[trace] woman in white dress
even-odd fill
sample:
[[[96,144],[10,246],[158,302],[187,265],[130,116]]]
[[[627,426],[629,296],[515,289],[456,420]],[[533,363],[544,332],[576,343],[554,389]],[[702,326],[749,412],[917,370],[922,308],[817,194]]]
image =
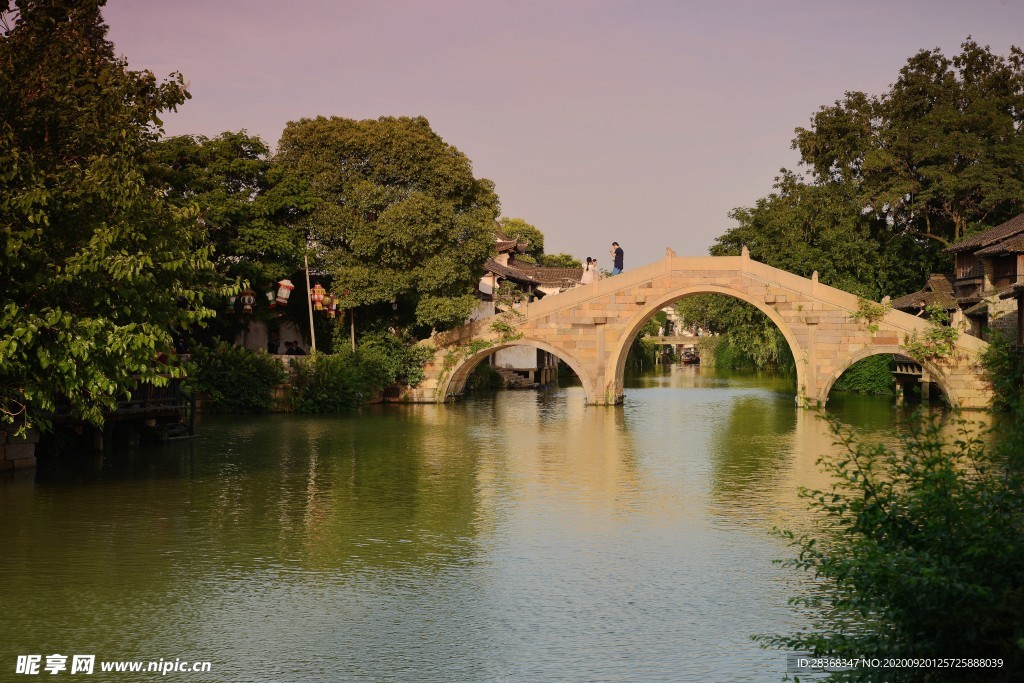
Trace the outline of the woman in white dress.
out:
[[[595,276],[596,265],[592,258],[588,257],[585,264],[580,283],[586,285],[594,282]]]

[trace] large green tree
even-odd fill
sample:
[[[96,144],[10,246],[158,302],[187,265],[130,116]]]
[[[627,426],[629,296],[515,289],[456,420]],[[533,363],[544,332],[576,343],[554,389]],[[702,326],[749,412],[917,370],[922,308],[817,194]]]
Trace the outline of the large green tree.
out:
[[[809,128],[797,128],[793,146],[800,151],[802,173],[783,169],[770,195],[729,214],[738,224],[719,237],[710,252],[715,255],[735,255],[746,245],[755,259],[807,277],[818,270],[821,282],[873,299],[901,295],[920,289],[929,273],[945,271],[952,265],[943,247],[974,232],[992,227],[1024,211],[1024,54],[1016,47],[1004,58],[968,39],[957,56],[948,59],[937,50],[922,51],[907,61],[895,83],[881,96],[849,91],[843,99],[814,113]],[[722,324],[745,325],[736,313],[737,303],[719,305]],[[758,328],[745,331],[741,336],[764,336],[766,321],[750,321]]]
[[[230,280],[239,280],[260,289],[302,268],[306,234],[299,221],[313,208],[313,197],[303,182],[274,163],[267,146],[260,138],[240,132],[224,132],[213,139],[200,136],[176,136],[159,141],[152,149],[150,176],[167,188],[169,199],[178,206],[197,205],[200,210],[200,219],[214,248],[218,271]]]
[[[469,159],[435,133],[425,118],[385,117],[372,121],[317,117],[287,124],[279,145],[279,159],[286,168],[309,183],[318,199],[317,206],[307,221],[318,262],[333,274],[335,291],[343,295],[346,306],[395,303],[401,311],[414,310],[416,324],[441,329],[462,323],[477,301],[473,295],[484,261],[494,250],[494,223],[500,206],[491,181],[474,177]]]
[[[842,183],[810,183],[793,172],[784,171],[776,181],[774,192],[756,202],[754,206],[735,209],[730,215],[739,224],[718,238],[710,250],[713,255],[738,255],[745,244],[754,259],[805,277],[817,270],[823,283],[876,300],[887,294],[903,294],[919,288],[930,270],[941,258],[933,242],[911,233],[894,231],[885,219],[863,210],[856,186]]]
[[[858,91],[816,112],[809,128],[798,128],[794,145],[818,184],[838,183],[856,189],[861,208],[888,222],[896,232],[910,232],[947,243],[1003,222],[1024,210],[1024,52],[1012,46],[1008,57],[999,56],[968,38],[957,55],[949,59],[938,50],[922,50],[907,62],[889,91],[875,97]]]
[[[0,290],[4,293],[0,321],[0,414],[3,423],[45,423],[48,412],[65,403],[73,415],[95,422],[139,381],[160,382],[176,369],[153,363],[159,353],[172,347],[174,332],[212,314],[202,303],[201,288],[208,282],[210,249],[192,210],[175,208],[144,178],[142,157],[159,133],[160,113],[182,104],[188,96],[180,74],[161,82],[151,73],[129,70],[125,61],[116,57],[101,16],[102,0],[22,0],[5,4],[0,27]]]

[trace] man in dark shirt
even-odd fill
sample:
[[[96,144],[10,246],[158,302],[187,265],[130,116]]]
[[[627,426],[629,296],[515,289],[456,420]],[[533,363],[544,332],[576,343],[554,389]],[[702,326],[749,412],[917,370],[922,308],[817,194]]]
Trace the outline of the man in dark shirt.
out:
[[[623,251],[617,242],[613,242],[611,253],[613,257],[613,268],[610,275],[616,275],[621,273],[623,269]]]

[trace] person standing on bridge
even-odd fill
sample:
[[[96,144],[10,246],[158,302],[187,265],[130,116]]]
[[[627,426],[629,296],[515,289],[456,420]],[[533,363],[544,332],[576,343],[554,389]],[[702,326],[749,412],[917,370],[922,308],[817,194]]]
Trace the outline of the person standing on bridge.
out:
[[[585,266],[584,267],[580,283],[584,285],[593,283],[595,278],[596,262],[591,257],[587,257]]]
[[[617,242],[613,242],[610,252],[613,258],[613,268],[610,275],[616,275],[621,273],[623,269],[623,260],[624,252]]]

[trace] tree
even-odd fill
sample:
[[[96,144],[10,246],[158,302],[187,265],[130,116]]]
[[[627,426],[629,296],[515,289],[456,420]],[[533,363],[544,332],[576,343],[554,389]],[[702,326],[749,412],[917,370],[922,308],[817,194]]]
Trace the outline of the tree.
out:
[[[335,286],[347,306],[396,303],[401,311],[414,310],[417,324],[440,329],[462,324],[476,302],[474,293],[484,261],[494,250],[493,231],[499,203],[490,180],[474,178],[470,160],[432,131],[426,118],[384,118],[363,121],[320,117],[287,124],[279,145],[279,158],[288,171],[309,182],[319,202],[306,222],[315,245],[318,262],[333,274]]]
[[[856,188],[861,206],[892,225],[894,231],[924,235],[944,245],[999,224],[1024,210],[1024,51],[1011,46],[1009,57],[997,56],[968,37],[957,56],[948,59],[938,50],[923,50],[910,59],[889,91],[875,98],[856,91],[816,113],[809,129],[798,128],[794,145],[819,184],[838,183]]]
[[[746,244],[752,258],[807,277],[817,270],[823,283],[875,300],[885,295],[897,296],[918,290],[928,273],[950,269],[951,259],[943,247],[969,234],[1001,223],[1024,210],[1024,53],[1014,47],[1005,59],[967,39],[959,55],[949,60],[937,50],[922,51],[910,59],[889,91],[878,96],[852,91],[834,105],[823,107],[813,116],[810,128],[797,128],[793,146],[800,151],[804,174],[782,169],[773,193],[749,207],[736,208],[730,215],[739,225],[726,231],[711,249],[713,255],[737,255]],[[746,333],[762,335],[764,321]]]
[[[498,222],[502,231],[507,237],[516,239],[528,245],[524,253],[517,256],[517,259],[545,267],[577,268],[582,266],[581,261],[566,253],[552,254],[544,253],[544,234],[537,228],[523,219],[503,217]]]
[[[715,294],[704,294],[686,297],[675,305],[684,327],[697,326],[712,333],[716,337],[708,337],[706,343],[715,343],[715,367],[735,368],[747,366],[785,368],[793,366],[793,356],[787,341],[773,322],[753,305],[725,295]]]
[[[538,260],[538,265],[545,267],[568,268],[582,268],[582,262],[578,259],[566,253],[559,253],[555,254],[542,254]]]
[[[911,292],[920,287],[923,273],[928,273],[942,258],[932,242],[914,234],[894,232],[885,220],[864,211],[856,187],[843,183],[809,183],[795,173],[783,170],[775,185],[775,192],[757,201],[754,207],[736,209],[729,215],[739,223],[719,237],[710,250],[713,255],[738,255],[745,244],[752,258],[808,278],[817,270],[822,283],[876,300],[887,294]]]
[[[179,73],[160,83],[152,73],[130,71],[124,60],[116,58],[100,13],[103,1],[20,0],[6,4],[0,23],[0,286],[5,298],[0,318],[0,420],[24,426],[45,425],[48,414],[64,403],[74,416],[95,423],[140,381],[162,383],[179,369],[154,363],[158,354],[173,347],[172,333],[213,315],[203,304],[203,291],[210,281],[210,250],[193,210],[175,208],[144,178],[142,157],[161,130],[158,115],[181,104],[189,97]]]
[[[240,280],[255,288],[261,288],[294,272],[303,266],[305,232],[298,223],[314,207],[313,197],[301,180],[273,163],[267,146],[260,138],[241,132],[224,132],[212,140],[202,136],[178,136],[159,141],[151,150],[151,176],[166,187],[171,201],[178,206],[199,205],[201,220],[215,252],[217,269],[229,281]]]

